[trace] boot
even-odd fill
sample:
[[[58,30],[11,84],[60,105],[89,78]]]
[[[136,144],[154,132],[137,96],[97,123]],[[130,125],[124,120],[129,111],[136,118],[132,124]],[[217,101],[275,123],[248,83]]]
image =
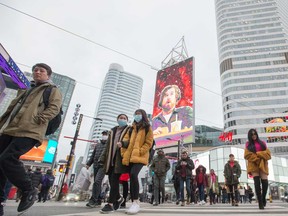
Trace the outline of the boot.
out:
[[[268,180],[266,179],[261,179],[262,187],[262,193],[263,205],[265,208],[266,204],[266,196],[268,188]]]
[[[261,191],[260,181],[260,177],[258,176],[253,177],[254,180],[255,190],[258,202],[259,208],[260,209],[264,209],[263,201]]]

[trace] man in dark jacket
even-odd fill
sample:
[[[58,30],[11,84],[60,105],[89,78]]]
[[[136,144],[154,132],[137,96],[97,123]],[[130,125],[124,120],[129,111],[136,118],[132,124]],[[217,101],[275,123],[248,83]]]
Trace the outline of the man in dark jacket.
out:
[[[32,185],[36,188],[38,188],[40,184],[42,179],[42,175],[41,168],[39,167],[37,167],[35,173],[34,171],[31,175]]]
[[[187,196],[188,196],[187,200],[187,204],[190,204],[191,189],[190,184],[191,183],[192,171],[194,168],[194,162],[188,156],[188,151],[184,149],[181,154],[181,158],[178,162],[176,166],[176,169],[179,170],[180,180],[180,186],[181,202],[181,206],[185,206],[184,195],[184,181],[186,184]]]
[[[155,201],[154,206],[157,206],[159,201],[159,194],[160,190],[161,192],[162,201],[165,196],[165,181],[167,172],[170,168],[170,164],[168,159],[165,156],[163,149],[159,149],[157,153],[157,154],[156,158],[155,156],[150,167],[151,169],[154,173],[153,179],[154,181],[154,199]]]
[[[86,168],[89,169],[89,168],[93,163],[94,175],[94,181],[92,190],[92,194],[90,198],[88,203],[85,205],[88,207],[93,208],[101,206],[101,201],[100,197],[102,181],[105,175],[105,173],[103,167],[98,164],[98,161],[103,151],[106,147],[106,143],[108,136],[108,130],[107,132],[106,130],[102,132],[102,138],[100,141],[100,143],[96,144],[95,148],[89,160],[86,164]]]
[[[22,196],[17,211],[21,212],[25,211],[34,204],[38,190],[32,186],[31,180],[26,172],[24,167],[19,159],[21,155],[26,153],[35,146],[40,146],[45,136],[49,121],[53,119],[60,111],[62,104],[62,97],[60,91],[50,79],[53,70],[47,64],[39,63],[32,67],[33,82],[31,80],[31,88],[25,89],[19,89],[16,98],[12,101],[4,114],[0,118],[0,202],[0,215],[3,214],[4,188],[7,179],[14,185],[22,190]],[[48,87],[52,87],[48,106],[46,107],[43,100],[43,93]]]
[[[234,160],[234,156],[235,155],[231,154],[229,156],[229,161],[225,164],[224,169],[225,184],[228,186],[230,194],[230,196],[232,200],[232,206],[238,206],[238,189],[239,179],[241,175],[241,169],[240,164],[236,161]]]

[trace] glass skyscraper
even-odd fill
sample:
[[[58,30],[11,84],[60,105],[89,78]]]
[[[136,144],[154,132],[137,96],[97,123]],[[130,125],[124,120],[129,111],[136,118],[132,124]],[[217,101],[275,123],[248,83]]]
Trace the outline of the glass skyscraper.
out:
[[[140,109],[141,95],[142,95],[143,79],[140,77],[130,73],[124,71],[123,67],[118,64],[115,63],[111,64],[103,82],[99,99],[94,116],[103,120],[103,121],[96,120],[93,124],[89,136],[89,140],[97,140],[101,139],[102,134],[101,134],[103,130],[109,130],[118,124],[116,119],[119,114],[123,113],[127,115],[130,122],[133,120],[133,115],[136,109]],[[84,157],[84,161],[88,159],[94,148],[90,148],[87,146],[86,152]]]
[[[268,143],[274,143],[269,146],[278,147],[287,144],[288,132],[288,52],[287,32],[288,30],[288,1],[284,0],[215,0],[216,19],[219,57],[221,80],[225,132],[233,132],[233,137],[232,144],[244,144],[247,140],[247,134],[249,129],[254,128],[258,131],[260,137]]]

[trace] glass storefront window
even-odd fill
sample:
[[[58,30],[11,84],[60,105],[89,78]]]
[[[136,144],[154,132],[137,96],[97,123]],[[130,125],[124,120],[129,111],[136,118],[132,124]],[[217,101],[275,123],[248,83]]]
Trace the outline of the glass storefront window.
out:
[[[223,150],[224,149],[221,148],[217,149],[217,158],[223,158],[224,154],[223,156]]]
[[[219,171],[223,171],[224,169],[224,165],[225,165],[226,161],[225,162],[224,164],[224,161],[223,159],[218,159],[218,169]]]
[[[212,160],[212,161],[217,159],[217,152],[218,148],[217,150],[212,150],[210,153],[210,160]]]

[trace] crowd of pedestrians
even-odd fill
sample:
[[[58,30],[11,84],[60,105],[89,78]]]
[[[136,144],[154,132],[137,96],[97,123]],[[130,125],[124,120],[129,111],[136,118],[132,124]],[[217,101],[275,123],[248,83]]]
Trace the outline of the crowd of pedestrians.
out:
[[[120,114],[117,118],[118,125],[108,132],[108,138],[99,159],[97,159],[97,166],[101,167],[108,176],[111,188],[109,197],[107,203],[100,211],[102,213],[109,213],[121,208],[126,208],[126,203],[130,198],[132,203],[126,211],[127,214],[136,214],[140,211],[138,175],[143,166],[148,165],[152,175],[152,183],[149,190],[152,194],[150,203],[156,206],[167,201],[169,196],[165,191],[165,182],[168,172],[171,168],[170,163],[165,154],[163,149],[158,149],[156,157],[155,155],[150,163],[149,159],[149,151],[153,142],[153,137],[150,125],[144,110],[136,110],[134,116],[134,121],[131,127],[127,125],[128,117],[124,114]],[[194,161],[189,157],[189,153],[185,148],[182,149],[180,157],[173,171],[172,181],[174,185],[176,200],[176,204],[183,206],[193,204],[205,205],[206,204],[214,205],[218,203],[229,203],[233,206],[239,206],[239,204],[251,203],[252,199],[255,195],[251,187],[247,184],[247,189],[241,185],[240,179],[241,175],[241,166],[232,153],[229,155],[229,159],[223,168],[224,183],[220,184],[214,169],[210,169],[207,173],[206,167],[200,164],[195,168]],[[263,141],[259,140],[258,135],[255,130],[248,131],[248,140],[245,151],[245,157],[248,161],[247,171],[253,176],[254,180],[256,197],[260,209],[264,208],[266,204],[266,182],[268,173],[267,162],[270,158],[270,153]],[[122,196],[119,187],[122,183]],[[259,193],[260,184],[262,186]],[[192,174],[194,169],[195,175]]]
[[[31,82],[31,88],[24,90],[19,90],[18,96],[13,100],[7,110],[0,118],[0,216],[4,215],[3,204],[7,198],[7,192],[13,183],[18,189],[16,201],[20,201],[18,208],[19,213],[25,211],[33,205],[38,194],[38,203],[47,201],[50,189],[54,182],[54,177],[50,168],[44,175],[38,167],[33,173],[31,169],[26,171],[19,158],[35,146],[39,146],[42,142],[47,128],[48,122],[60,112],[62,98],[59,89],[51,82],[50,78],[52,71],[50,67],[42,62],[32,67],[34,81]],[[128,125],[128,116],[124,114],[119,114],[116,119],[118,124],[109,131],[103,131],[101,140],[95,147],[92,155],[86,165],[87,170],[93,165],[94,180],[92,190],[92,194],[86,206],[92,208],[101,206],[104,176],[108,175],[110,193],[106,203],[99,212],[107,214],[122,208],[126,208],[129,193],[132,203],[126,211],[127,214],[137,214],[140,210],[140,201],[138,176],[143,166],[148,166],[153,174],[153,205],[157,206],[169,198],[165,191],[165,182],[167,173],[170,169],[170,162],[166,157],[163,149],[158,149],[156,157],[151,157],[151,149],[154,142],[152,129],[145,110],[139,109],[134,112],[134,119],[132,125]],[[233,206],[237,206],[241,203],[252,202],[254,192],[250,186],[244,187],[240,186],[241,169],[240,165],[235,159],[233,154],[229,154],[229,159],[225,165],[223,174],[225,180],[224,185],[220,185],[216,174],[213,169],[208,170],[201,164],[195,167],[193,160],[189,157],[189,153],[186,149],[182,149],[181,154],[173,171],[173,181],[176,197],[176,204],[183,206],[193,204],[205,205],[209,199],[210,206],[219,203],[229,203]],[[259,139],[256,129],[251,129],[248,133],[248,140],[245,146],[244,158],[248,161],[247,170],[248,174],[253,176],[256,197],[259,205],[259,209],[263,209],[266,205],[266,196],[268,188],[268,162],[271,158],[271,154],[265,142]],[[47,107],[43,102],[43,93],[47,87],[53,86]],[[121,196],[119,184],[123,186]],[[186,186],[186,194],[184,189]]]

